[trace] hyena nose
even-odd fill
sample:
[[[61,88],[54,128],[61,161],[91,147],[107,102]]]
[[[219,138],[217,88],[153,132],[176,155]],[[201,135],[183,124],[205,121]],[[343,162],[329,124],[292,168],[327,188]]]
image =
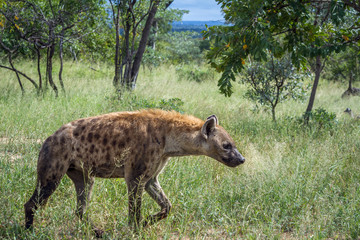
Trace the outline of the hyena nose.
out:
[[[239,153],[237,149],[236,152],[237,150],[237,156],[238,160],[241,164],[245,162],[245,159],[240,152]]]

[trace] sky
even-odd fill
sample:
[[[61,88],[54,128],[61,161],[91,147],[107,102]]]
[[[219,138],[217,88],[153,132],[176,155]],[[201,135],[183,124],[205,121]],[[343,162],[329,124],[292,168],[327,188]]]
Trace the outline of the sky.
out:
[[[184,14],[183,19],[183,21],[206,21],[219,20],[223,20],[223,17],[221,13],[221,9],[220,7],[215,0],[174,0],[172,4],[171,3],[170,8],[175,8],[183,10],[190,10],[189,14]]]

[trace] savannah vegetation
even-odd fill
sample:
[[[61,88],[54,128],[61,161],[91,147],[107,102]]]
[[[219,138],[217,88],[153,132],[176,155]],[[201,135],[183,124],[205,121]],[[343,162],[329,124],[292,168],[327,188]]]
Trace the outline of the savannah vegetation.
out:
[[[98,5],[95,1],[85,5],[61,6],[62,1],[0,1],[0,206],[0,239],[90,239],[95,238],[90,226],[75,217],[76,197],[74,186],[69,178],[65,176],[45,207],[36,211],[34,229],[25,231],[23,205],[29,198],[35,187],[37,158],[42,142],[62,125],[75,119],[111,112],[153,108],[159,108],[177,111],[204,119],[212,114],[216,114],[222,126],[231,134],[247,161],[240,167],[231,169],[209,158],[201,156],[173,158],[158,179],[173,206],[169,217],[136,233],[128,227],[127,191],[124,179],[96,179],[87,214],[95,224],[105,230],[104,239],[227,239],[358,239],[360,235],[360,121],[352,118],[343,112],[350,107],[355,115],[360,115],[359,96],[341,97],[346,89],[359,87],[359,57],[357,33],[358,15],[355,1],[334,1],[336,8],[329,12],[329,19],[349,17],[352,24],[343,26],[340,35],[336,31],[322,32],[338,24],[321,21],[326,27],[313,26],[307,18],[310,12],[304,11],[311,5],[301,8],[290,0],[293,11],[284,6],[274,5],[275,11],[286,11],[279,16],[290,17],[283,23],[289,23],[293,12],[302,12],[302,25],[297,29],[312,36],[316,46],[304,41],[302,46],[290,46],[301,51],[293,55],[289,49],[292,35],[270,34],[276,22],[276,12],[266,4],[263,12],[259,10],[259,1],[241,5],[253,9],[247,13],[270,14],[268,22],[256,22],[266,30],[265,39],[260,39],[255,34],[259,29],[250,29],[245,38],[238,31],[240,20],[229,26],[210,27],[204,39],[194,32],[171,32],[169,21],[180,20],[184,11],[169,9],[166,4],[171,2],[141,1],[135,4],[159,4],[143,55],[135,83],[123,80],[126,67],[121,59],[135,57],[141,38],[141,28],[146,25],[146,11],[155,5],[137,5],[137,16],[145,16],[135,30],[130,26],[128,40],[133,39],[134,43],[127,54],[116,57],[116,41],[120,43],[119,54],[125,54],[126,42],[125,31],[116,36],[114,19],[106,18],[106,13],[133,9],[125,6]],[[157,205],[146,193],[143,198],[142,216],[146,216],[158,211]],[[315,51],[315,47],[327,47],[325,34],[331,34],[331,43],[338,43],[333,50]],[[311,113],[306,112],[314,85],[315,75],[319,78]],[[51,35],[46,23],[60,21]],[[220,1],[229,14],[237,12],[225,1]],[[54,11],[34,11],[52,3]],[[23,8],[26,13],[14,11],[29,3],[34,3],[33,8]],[[127,23],[126,14],[120,15],[119,24]],[[321,72],[316,73],[316,60],[321,60]],[[115,81],[116,65],[122,72]],[[26,21],[20,17],[21,13],[35,21]],[[244,54],[235,59],[235,49]],[[29,24],[29,33],[33,37],[23,34]],[[257,40],[264,45],[253,45]],[[59,84],[61,91],[54,91]],[[236,36],[243,40],[235,42]]]

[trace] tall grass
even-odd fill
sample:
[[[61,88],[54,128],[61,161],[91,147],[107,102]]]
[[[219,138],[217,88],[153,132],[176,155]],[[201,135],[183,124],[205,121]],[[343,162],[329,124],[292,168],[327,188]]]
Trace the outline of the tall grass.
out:
[[[35,186],[37,157],[42,141],[62,125],[74,119],[115,111],[131,110],[156,105],[162,100],[180,98],[183,102],[182,111],[203,118],[216,113],[220,122],[229,132],[237,143],[239,149],[247,160],[243,166],[231,169],[207,157],[193,157],[173,158],[158,179],[173,205],[170,217],[135,234],[127,226],[127,206],[126,185],[123,179],[96,179],[92,198],[87,214],[100,227],[107,230],[103,239],[130,239],[134,238],[157,239],[358,239],[360,235],[360,122],[348,118],[342,113],[347,106],[360,113],[359,98],[341,99],[341,93],[347,87],[334,83],[322,82],[319,87],[315,108],[321,107],[337,114],[337,122],[326,128],[316,124],[311,128],[304,127],[296,119],[305,111],[306,103],[286,102],[278,107],[278,124],[271,123],[271,115],[267,111],[253,112],[253,104],[244,98],[245,87],[234,83],[235,93],[230,99],[218,93],[216,79],[199,82],[191,82],[178,77],[174,66],[164,66],[152,71],[146,70],[140,73],[136,90],[132,94],[125,93],[121,97],[115,96],[112,84],[112,68],[105,65],[91,66],[99,71],[93,71],[88,64],[66,62],[64,78],[67,93],[56,98],[50,90],[42,96],[37,96],[29,84],[25,83],[27,93],[22,96],[13,73],[0,70],[0,129],[0,239],[88,239],[95,238],[88,225],[75,217],[76,196],[74,188],[69,178],[64,177],[59,187],[51,197],[46,207],[36,212],[34,230],[24,231],[23,204],[30,198]],[[159,210],[157,204],[145,193],[142,211],[144,217]],[[23,69],[36,69],[31,63],[21,63]]]

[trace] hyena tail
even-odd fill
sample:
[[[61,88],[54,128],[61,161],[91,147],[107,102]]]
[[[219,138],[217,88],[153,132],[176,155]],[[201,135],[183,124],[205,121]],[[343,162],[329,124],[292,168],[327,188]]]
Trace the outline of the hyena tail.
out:
[[[28,228],[32,227],[35,212],[39,206],[44,206],[51,195],[56,189],[62,178],[66,172],[68,168],[68,161],[64,161],[64,156],[55,151],[58,147],[50,136],[44,143],[39,154],[39,157],[37,169],[37,184],[34,192],[28,202],[24,204],[25,214],[25,227]]]

